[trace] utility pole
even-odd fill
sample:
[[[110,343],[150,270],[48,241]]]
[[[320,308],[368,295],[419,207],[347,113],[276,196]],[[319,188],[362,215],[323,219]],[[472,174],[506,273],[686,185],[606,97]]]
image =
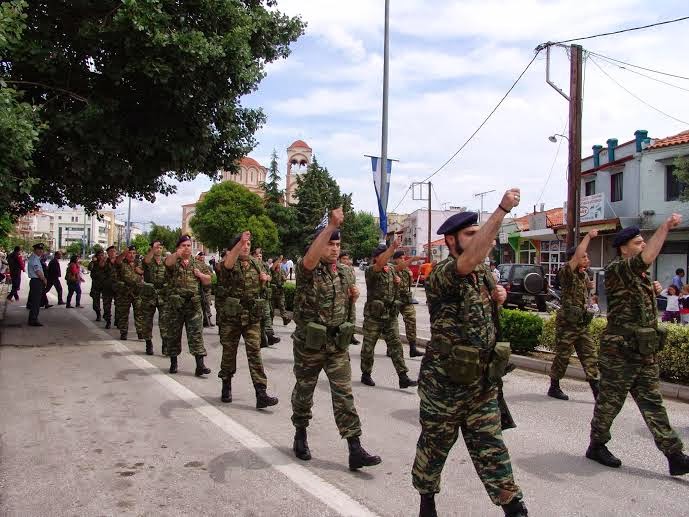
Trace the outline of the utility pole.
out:
[[[432,234],[431,228],[432,220],[432,207],[431,202],[432,204],[431,198],[432,200],[431,193],[432,185],[430,181],[428,183],[428,234],[427,238],[428,254],[428,263],[432,262],[432,250],[431,246],[432,238],[431,234]]]
[[[387,185],[388,153],[388,102],[389,80],[389,4],[390,0],[385,0],[384,31],[384,62],[382,120],[381,162],[380,167],[380,184],[381,192],[379,193],[382,210],[387,213],[388,191]],[[382,235],[381,242],[385,242],[386,235]]]
[[[482,223],[482,220],[484,208],[484,197],[488,194],[494,192],[495,192],[494,188],[493,190],[486,191],[475,194],[474,193],[474,197],[480,197],[480,206],[479,223]]]
[[[127,218],[126,239],[126,245],[129,246],[130,244],[131,222],[131,196],[129,196],[128,201],[128,213]]]
[[[567,223],[567,247],[578,245],[580,233],[580,196],[581,162],[582,102],[583,78],[583,49],[581,45],[571,45],[570,50],[569,138],[568,190]]]

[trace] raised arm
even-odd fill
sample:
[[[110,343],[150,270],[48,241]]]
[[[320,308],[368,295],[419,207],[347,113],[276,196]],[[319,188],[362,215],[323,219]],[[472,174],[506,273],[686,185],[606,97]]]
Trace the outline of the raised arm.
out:
[[[383,270],[384,266],[389,262],[394,253],[400,245],[400,241],[397,239],[395,239],[385,252],[381,253],[376,259],[373,265],[373,269],[375,272],[379,272]]]
[[[164,262],[166,266],[172,268],[175,264],[177,262],[178,256],[178,252],[176,251],[172,253],[166,257]]]
[[[338,230],[344,219],[344,215],[341,207],[333,210],[330,215],[329,222],[326,228],[322,230],[314,240],[303,259],[303,266],[309,271],[314,270],[318,264],[326,249],[332,233]]]
[[[251,233],[248,231],[242,232],[242,234],[238,242],[233,246],[231,250],[228,250],[225,256],[223,263],[225,268],[229,270],[233,269],[240,254],[242,248],[246,242],[250,241],[251,237]]]
[[[584,236],[579,244],[576,249],[574,254],[568,263],[569,268],[574,272],[578,267],[578,265],[581,260],[586,255],[590,240],[598,236],[598,230],[592,230]]]
[[[649,265],[653,263],[659,254],[667,237],[669,231],[681,224],[682,218],[681,214],[673,213],[656,231],[646,244],[645,248],[641,253],[641,257],[645,264]]]

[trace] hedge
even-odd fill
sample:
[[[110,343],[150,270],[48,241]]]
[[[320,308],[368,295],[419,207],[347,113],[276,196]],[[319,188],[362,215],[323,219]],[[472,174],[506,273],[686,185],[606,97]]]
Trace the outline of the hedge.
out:
[[[663,351],[658,354],[658,360],[661,379],[670,382],[689,384],[689,325],[683,325],[671,323],[660,323],[660,325],[668,330],[668,336],[666,345]],[[553,316],[544,321],[543,331],[540,337],[540,345],[552,351],[555,345],[555,317]],[[588,327],[597,349],[599,348],[601,336],[606,327],[607,321],[604,317],[595,318]]]
[[[518,310],[502,309],[500,313],[500,318],[501,336],[502,340],[510,342],[512,350],[517,353],[526,353],[534,351],[539,342],[540,337],[543,329],[543,321],[541,317],[532,313]]]
[[[294,298],[296,289],[296,285],[293,283],[284,283],[285,302],[285,306],[286,310],[290,311],[294,311]]]

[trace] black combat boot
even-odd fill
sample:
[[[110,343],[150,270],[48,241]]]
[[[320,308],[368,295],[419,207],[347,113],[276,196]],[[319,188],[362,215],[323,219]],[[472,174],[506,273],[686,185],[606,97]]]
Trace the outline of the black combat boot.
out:
[[[172,374],[176,374],[178,370],[178,365],[177,356],[171,356],[170,359],[170,364],[169,373]]]
[[[388,347],[386,350],[386,356],[391,358],[392,356],[391,351]]]
[[[222,379],[221,398],[221,402],[228,403],[232,402],[231,385],[231,379],[229,378],[227,379]]]
[[[106,319],[105,329],[110,329],[111,327],[111,321],[110,319]]]
[[[597,399],[599,394],[599,390],[600,384],[598,380],[594,379],[588,381],[594,397],[594,399]]]
[[[551,378],[551,383],[547,395],[554,398],[561,400],[569,400],[569,398],[561,389],[559,384],[559,380]]]
[[[101,312],[100,310],[96,310],[96,320],[94,321],[101,321]]]
[[[280,342],[281,340],[281,338],[277,337],[273,334],[268,334],[267,337],[268,341],[268,345],[271,346]]]
[[[610,452],[604,444],[598,444],[591,442],[586,452],[586,457],[608,467],[617,468],[621,466],[622,462]]]
[[[141,340],[142,338],[143,340],[143,335],[139,332],[137,332],[137,339]]]
[[[669,471],[672,476],[676,476],[683,475],[689,473],[689,457],[680,451],[676,453],[669,455],[667,457],[669,464]]]
[[[307,462],[311,459],[311,455],[307,440],[306,428],[296,428],[295,436],[294,437],[293,450],[297,458]]]
[[[152,355],[154,354],[153,349],[153,344],[151,339],[147,339],[146,342],[146,355]]]
[[[419,357],[424,355],[422,352],[418,351],[415,343],[411,343],[409,344],[410,356],[411,358],[415,357]]]
[[[256,405],[257,409],[260,409],[276,405],[279,403],[278,398],[269,396],[266,391],[266,386],[262,385],[255,385],[256,399]]]
[[[375,386],[375,383],[372,378],[370,373],[362,373],[361,380],[362,383],[369,386]]]
[[[283,326],[286,326],[290,324],[292,320],[289,318],[283,318]]]
[[[417,386],[418,382],[416,381],[411,380],[408,376],[406,372],[403,372],[399,374],[399,387],[403,389],[405,388]]]
[[[437,517],[437,514],[434,497],[435,495],[436,494],[432,493],[427,494],[420,494],[420,506],[419,517]]]
[[[127,335],[128,335],[127,331],[120,331],[120,340],[127,340]]]
[[[260,348],[264,348],[268,346],[269,346],[268,337],[266,333],[262,331],[261,333],[261,337]]]
[[[523,501],[514,499],[509,503],[502,506],[505,516],[510,517],[524,517],[528,516],[528,512],[526,507]]]
[[[378,456],[371,455],[361,446],[359,437],[350,437],[352,438],[347,438],[349,451],[349,470],[356,470],[363,467],[376,465],[381,463],[381,458]]]
[[[200,377],[205,374],[210,374],[211,370],[205,366],[204,361],[204,356],[200,355],[196,355],[198,356],[195,356],[196,361],[196,365],[195,376]]]

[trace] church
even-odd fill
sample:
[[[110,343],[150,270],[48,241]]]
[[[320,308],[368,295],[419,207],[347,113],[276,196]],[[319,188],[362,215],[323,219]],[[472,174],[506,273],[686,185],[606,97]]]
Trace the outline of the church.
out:
[[[297,177],[305,172],[312,161],[313,151],[303,140],[296,140],[287,149],[287,164],[285,198],[285,205],[296,202]],[[238,172],[233,174],[228,171],[222,171],[221,181],[230,181],[240,184],[261,197],[265,194],[263,186],[266,181],[268,169],[253,158],[247,156],[240,160]],[[194,255],[199,251],[210,252],[200,243],[195,240],[189,223],[195,212],[196,206],[205,196],[207,192],[202,192],[196,202],[182,205],[182,222],[181,226],[183,234],[188,234],[192,236],[192,248]]]

